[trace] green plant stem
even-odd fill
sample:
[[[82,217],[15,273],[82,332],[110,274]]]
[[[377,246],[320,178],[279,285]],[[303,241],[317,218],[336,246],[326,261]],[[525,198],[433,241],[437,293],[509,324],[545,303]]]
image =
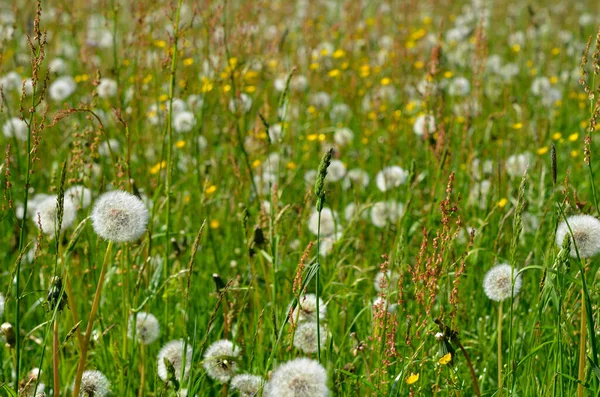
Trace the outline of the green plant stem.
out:
[[[497,354],[498,368],[498,397],[502,397],[503,386],[502,383],[502,351],[502,308],[503,304],[500,302],[498,310],[497,339],[498,350]]]
[[[108,258],[110,257],[112,249],[112,241],[109,241],[105,254],[98,282],[92,307],[89,317],[83,341],[73,389],[73,396],[79,396],[80,385],[86,361],[90,338],[92,333],[94,320],[98,309],[103,285],[106,272],[108,265]]]
[[[177,62],[178,56],[178,50],[177,46],[179,37],[180,12],[183,0],[179,0],[177,6],[174,25],[173,42],[172,48],[169,84],[169,104],[166,122],[166,134],[167,158],[165,184],[166,206],[166,217],[165,246],[163,275],[165,280],[168,279],[169,274],[170,238],[170,224],[171,202],[172,176],[173,161],[172,156],[173,147],[172,128],[172,115],[174,94]],[[165,319],[168,319],[168,295],[165,304]]]
[[[579,353],[579,358],[578,379],[579,381],[577,389],[578,397],[583,397],[585,393],[585,389],[583,385],[585,381],[586,350],[586,315],[584,303],[585,301],[585,295],[582,287],[581,294],[581,300],[582,304],[580,318],[580,330]]]
[[[60,397],[59,374],[59,355],[60,349],[59,349],[58,326],[58,320],[56,317],[53,322],[53,368],[54,396]]]
[[[317,335],[317,357],[319,362],[321,362],[321,355],[320,332],[320,312],[319,303],[320,295],[319,291],[320,275],[320,257],[319,259],[320,251],[320,234],[321,216],[321,212],[319,209],[318,213],[317,244],[317,249],[316,256],[317,254],[315,282],[316,290],[315,288],[316,302],[316,313]]]

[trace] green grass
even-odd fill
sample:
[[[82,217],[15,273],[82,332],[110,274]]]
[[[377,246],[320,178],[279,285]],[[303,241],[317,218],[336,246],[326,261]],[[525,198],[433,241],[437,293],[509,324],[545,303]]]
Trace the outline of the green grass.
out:
[[[0,135],[2,193],[0,219],[0,290],[7,300],[0,321],[12,324],[16,339],[0,349],[0,387],[7,396],[26,383],[29,370],[39,367],[48,396],[58,383],[62,395],[71,395],[85,333],[106,252],[107,268],[85,365],[107,375],[113,396],[177,396],[176,382],[159,379],[156,356],[165,343],[181,338],[193,347],[191,370],[180,385],[191,395],[236,395],[230,386],[207,377],[203,355],[210,344],[221,339],[231,339],[242,351],[234,360],[239,372],[269,377],[281,363],[304,356],[320,361],[327,371],[329,389],[334,396],[476,395],[467,353],[482,395],[570,396],[577,395],[582,312],[587,320],[584,395],[598,395],[600,386],[596,349],[600,283],[596,258],[576,260],[554,243],[557,224],[576,213],[599,216],[595,182],[600,151],[595,124],[598,93],[593,67],[600,64],[595,29],[600,21],[580,25],[581,14],[596,16],[600,10],[596,2],[538,2],[530,6],[501,1],[490,8],[487,19],[468,2],[408,2],[359,2],[267,2],[251,1],[146,3],[115,0],[68,5],[42,1],[39,30],[33,5],[14,2],[14,8],[0,6],[0,85],[4,84],[0,127],[14,116],[27,122],[24,139]],[[95,234],[89,215],[96,197],[117,188],[142,197],[151,215],[146,232],[138,241],[111,246]],[[83,185],[92,191],[92,206],[78,210],[74,224],[56,236],[39,233],[33,209],[37,193],[59,195],[73,185]],[[302,302],[304,291],[321,297],[326,305],[327,341],[310,354],[295,348],[289,308]],[[498,304],[487,298],[482,285],[485,272],[499,263],[510,263],[522,277],[522,288],[515,297]],[[315,187],[317,168],[328,150],[349,169],[362,169],[371,179],[366,187],[326,180],[322,188]],[[147,346],[127,337],[128,317],[136,312],[152,312],[161,324],[160,338]],[[309,231],[309,219],[324,196],[324,205],[337,213],[335,243]],[[370,219],[376,202],[402,202],[403,212],[378,229]],[[387,166],[401,166],[407,173],[405,182],[384,192],[377,187],[377,174]],[[185,133],[177,124],[177,108],[193,94],[202,100],[198,107],[187,106],[196,120]],[[62,280],[59,296],[71,287],[73,300],[61,310],[46,301],[56,275]],[[50,85],[60,76],[71,76],[78,85],[66,99],[53,100]],[[435,129],[422,137],[412,131],[416,117],[427,114],[435,117]],[[467,96],[452,96],[450,86],[457,76],[471,82]],[[498,391],[498,338],[500,305],[502,318],[502,391]],[[527,178],[522,180],[522,167],[510,167],[509,156],[528,153]],[[116,81],[115,96],[99,96],[98,83],[103,77]],[[493,54],[519,70],[511,76],[490,66]],[[579,82],[582,57],[589,37],[585,84],[594,95],[592,99]],[[348,144],[336,143],[336,129],[346,127],[354,133]],[[22,95],[22,80],[33,77],[37,84],[33,94]],[[375,276],[390,269],[393,274],[378,293]],[[537,96],[531,86],[539,76],[549,80]],[[348,105],[349,113],[336,117],[332,110],[338,104]],[[314,94],[326,91],[331,103],[321,105]],[[353,202],[359,211],[346,220],[345,207]],[[277,124],[283,125],[280,139],[266,131]],[[437,89],[421,91],[423,80],[437,84]],[[3,76],[17,72],[14,88]],[[240,94],[253,100],[246,112]],[[448,351],[453,352],[450,363],[439,363]],[[328,220],[319,219],[321,236]],[[373,306],[377,296],[386,303]]]

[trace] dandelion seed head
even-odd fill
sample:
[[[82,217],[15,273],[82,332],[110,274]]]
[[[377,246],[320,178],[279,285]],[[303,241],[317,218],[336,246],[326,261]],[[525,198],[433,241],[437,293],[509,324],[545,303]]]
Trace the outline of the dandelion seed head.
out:
[[[240,353],[239,347],[234,346],[233,342],[224,339],[215,342],[209,346],[204,355],[203,367],[204,367],[209,377],[221,383],[225,383],[228,382],[237,370],[237,364],[236,360]]]
[[[259,376],[255,375],[247,374],[240,374],[233,377],[230,384],[232,389],[238,392],[241,397],[249,397],[258,396],[259,391],[262,386],[264,382],[263,378]]]
[[[273,373],[271,378],[267,383],[263,392],[263,397],[280,397],[284,396],[305,397],[325,397],[329,396],[329,390],[327,386],[327,373],[324,367],[315,360],[302,357],[284,363],[277,368]]]
[[[389,166],[391,167],[386,167],[376,175],[376,184],[379,190],[383,192],[390,190],[399,186],[405,183],[408,177],[408,172],[402,168],[398,166]]]
[[[173,127],[176,132],[181,133],[189,132],[193,129],[196,124],[196,120],[194,114],[188,111],[181,111],[181,112],[174,114],[173,122]]]
[[[585,258],[592,257],[600,252],[600,221],[595,217],[588,215],[575,215],[569,217],[566,222],[564,221],[560,223],[556,231],[556,236],[555,240],[557,245],[561,247],[565,237],[569,235],[569,240],[574,239],[580,257]],[[570,253],[572,257],[577,257],[577,252],[572,245]],[[569,230],[569,225],[573,233],[572,238]]]
[[[317,300],[316,295],[311,293],[300,297],[299,301],[295,309],[291,313],[293,321],[296,321],[296,309],[300,308],[298,315],[298,322],[316,322],[316,312],[317,314],[316,306]],[[323,300],[319,296],[319,319],[324,320],[326,316],[326,306]],[[288,309],[288,313],[291,307],[291,305]]]
[[[297,327],[294,333],[293,345],[305,353],[315,353],[318,349],[318,340],[320,340],[321,349],[324,349],[327,338],[327,330],[323,325],[319,324],[319,335],[317,335],[317,326],[316,322],[302,322]]]
[[[96,88],[99,97],[103,98],[107,98],[114,97],[117,93],[117,83],[114,79],[102,78]]]
[[[53,100],[58,102],[62,101],[66,99],[73,94],[76,88],[76,82],[72,77],[68,76],[63,76],[58,78],[50,84],[48,91],[49,97]]]
[[[76,207],[87,208],[91,204],[92,196],[91,190],[81,185],[75,185],[68,188],[65,192],[65,198],[69,198],[75,205]]]
[[[131,340],[135,336],[139,342],[146,345],[154,342],[160,336],[160,325],[157,318],[153,314],[144,312],[138,312],[135,318],[135,327],[134,324],[134,315],[130,316],[128,327],[128,336]]]
[[[6,121],[3,126],[2,129],[3,134],[6,138],[10,138],[14,137],[18,140],[22,141],[26,141],[28,137],[28,127],[26,122],[17,117],[13,117]]]
[[[45,234],[52,235],[56,234],[56,228],[58,222],[57,215],[58,217],[57,206],[57,196],[49,196],[36,205],[33,220],[38,227],[40,226]],[[72,201],[65,196],[64,198],[63,211],[63,217],[61,225],[60,232],[65,230],[72,225],[76,217],[76,208]]]
[[[510,297],[511,295],[511,289],[514,289],[514,295],[517,295],[521,288],[522,284],[521,274],[517,276],[518,270],[514,269],[508,264],[501,264],[494,267],[487,272],[484,278],[483,285],[485,294],[487,295],[489,299],[500,302]],[[514,277],[514,288],[512,284],[513,275]]]
[[[157,371],[160,378],[164,381],[168,381],[168,372],[164,361],[165,359],[170,362],[175,370],[175,376],[179,379],[181,376],[183,361],[185,351],[185,366],[183,375],[183,379],[186,379],[190,370],[193,351],[192,346],[188,344],[186,345],[183,340],[173,340],[164,345],[159,352],[157,357],[158,371]]]
[[[124,242],[133,241],[139,239],[146,230],[148,219],[148,211],[142,201],[137,197],[129,193],[122,191],[112,191],[103,194],[98,198],[93,207],[91,215],[92,223],[95,232],[101,237],[107,240],[115,242]]]
[[[329,236],[335,233],[336,229],[336,226],[339,227],[338,214],[327,207],[324,207],[321,212],[320,227],[320,235],[324,237],[325,236]],[[319,212],[316,210],[314,210],[309,219],[308,226],[309,230],[315,235],[318,235],[319,225]]]
[[[431,115],[419,115],[415,120],[413,126],[413,132],[418,136],[423,137],[426,133],[429,135],[435,132],[436,125],[435,122],[435,118]]]
[[[330,164],[327,170],[326,180],[330,182],[337,182],[343,179],[346,174],[346,167],[342,161],[335,159],[331,160]]]
[[[83,372],[80,389],[79,397],[103,397],[108,395],[110,390],[110,382],[107,378],[102,372],[95,370],[88,370]]]

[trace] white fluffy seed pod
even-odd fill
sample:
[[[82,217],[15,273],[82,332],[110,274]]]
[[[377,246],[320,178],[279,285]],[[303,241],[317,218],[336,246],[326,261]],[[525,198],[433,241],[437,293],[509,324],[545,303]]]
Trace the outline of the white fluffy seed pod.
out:
[[[291,314],[291,320],[295,322],[296,320],[296,316],[298,316],[297,322],[316,322],[317,304],[316,295],[312,293],[300,297],[299,301],[296,307]],[[324,321],[326,314],[326,306],[323,300],[319,297],[319,318]],[[300,306],[300,311],[297,315],[296,311]],[[288,308],[288,314],[291,308],[291,304]]]
[[[57,196],[49,196],[35,205],[35,212],[32,219],[37,226],[42,228],[42,230],[45,234],[52,235],[56,234],[58,223],[57,200]],[[65,195],[63,207],[63,218],[60,227],[60,233],[72,225],[76,217],[76,208],[72,201]]]
[[[390,190],[399,186],[405,183],[408,177],[408,172],[402,168],[398,166],[389,166],[391,167],[386,167],[376,175],[376,184],[379,190],[383,192]]]
[[[305,353],[315,353],[318,349],[318,345],[317,341],[320,340],[321,349],[324,350],[327,337],[327,330],[321,323],[319,326],[319,331],[317,334],[317,326],[316,322],[303,322],[298,325],[294,333],[293,345]]]
[[[182,373],[181,373],[184,360],[184,351],[185,353],[185,366],[183,375],[183,379],[186,379],[190,371],[193,351],[192,346],[188,344],[186,345],[183,340],[173,340],[164,345],[157,357],[157,371],[161,380],[166,381],[168,380],[168,374],[167,367],[165,363],[165,359],[172,364],[177,378],[180,379]]]
[[[178,113],[175,113],[172,122],[174,130],[179,133],[184,133],[189,132],[193,129],[196,124],[196,120],[194,114],[188,111],[182,111]]]
[[[145,231],[148,223],[148,211],[142,201],[137,197],[124,191],[112,191],[102,194],[95,203],[92,210],[91,217],[94,230],[99,236],[107,240],[115,242],[124,242],[133,241],[139,239]]]
[[[513,297],[520,291],[522,284],[522,279],[520,275],[517,276],[518,270],[513,268],[507,264],[501,264],[494,267],[487,272],[484,278],[483,285],[485,294],[487,295],[489,299],[500,302],[510,297],[511,295],[511,290],[514,290]],[[514,287],[513,284],[513,278],[514,280]]]
[[[335,233],[336,229],[340,229],[338,217],[337,213],[333,211],[330,208],[326,207],[321,211],[320,228],[320,234],[322,237],[329,236]],[[311,232],[315,235],[317,235],[319,230],[319,214],[317,210],[314,210],[309,219],[308,223],[308,227]]]
[[[278,367],[273,373],[272,377],[266,385],[263,392],[263,397],[280,397],[284,396],[305,397],[325,397],[329,396],[329,390],[327,386],[327,372],[323,366],[315,360],[302,357],[287,362]]]
[[[81,185],[74,185],[65,191],[65,197],[70,199],[76,207],[87,208],[91,203],[92,197],[91,190]]]
[[[96,397],[103,397],[108,395],[110,390],[110,382],[107,378],[102,372],[95,370],[88,370],[83,373],[82,378],[80,390],[79,397],[87,397],[91,396]]]
[[[556,244],[561,247],[566,236],[572,241],[574,239],[577,251],[572,244],[570,253],[572,257],[577,257],[578,250],[580,258],[586,258],[594,256],[600,252],[600,220],[590,215],[575,215],[567,218],[567,222],[563,221],[558,227],[556,231]],[[570,225],[573,235],[568,231]]]
[[[236,361],[240,353],[240,349],[228,340],[219,340],[209,346],[204,355],[203,367],[204,367],[208,376],[213,379],[221,383],[225,383],[228,382],[237,370],[237,365]]]
[[[135,338],[141,343],[146,345],[154,342],[160,336],[160,325],[157,318],[153,314],[144,312],[139,312],[135,318],[135,327],[134,324],[134,315],[130,316],[128,326],[128,338],[133,339],[135,333]]]
[[[240,374],[233,377],[230,384],[232,389],[238,392],[241,397],[253,397],[259,395],[259,391],[263,385],[264,381],[262,377],[256,375],[246,374]]]
[[[68,76],[63,76],[55,80],[49,87],[48,92],[51,99],[58,102],[67,99],[70,95],[74,93],[77,85],[75,81],[72,77]]]
[[[6,138],[10,138],[14,137],[21,141],[26,141],[28,137],[28,127],[26,122],[17,117],[13,117],[6,121],[3,126],[2,129],[3,134]]]

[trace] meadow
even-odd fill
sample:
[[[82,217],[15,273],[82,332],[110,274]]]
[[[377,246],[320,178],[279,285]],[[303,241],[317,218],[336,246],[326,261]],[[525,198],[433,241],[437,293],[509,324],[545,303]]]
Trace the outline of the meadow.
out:
[[[305,397],[346,396],[596,396],[600,394],[600,279],[597,256],[600,251],[599,156],[600,74],[600,3],[591,1],[312,0],[172,0],[165,2],[116,0],[54,1],[4,1],[0,2],[0,264],[0,394],[8,396],[224,396]]]

